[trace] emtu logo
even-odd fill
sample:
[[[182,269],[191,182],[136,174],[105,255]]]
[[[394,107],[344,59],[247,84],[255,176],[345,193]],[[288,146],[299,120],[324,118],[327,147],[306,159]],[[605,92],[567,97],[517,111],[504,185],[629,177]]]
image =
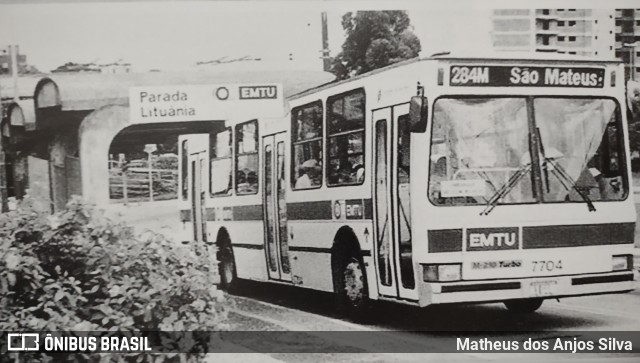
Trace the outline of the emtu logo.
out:
[[[519,249],[519,229],[516,227],[509,227],[507,228],[487,228],[467,229],[467,251],[477,251],[498,250]]]
[[[39,351],[39,333],[8,333],[7,336],[7,351]]]
[[[240,93],[239,98],[242,99],[277,99],[277,86],[242,86],[238,88]]]

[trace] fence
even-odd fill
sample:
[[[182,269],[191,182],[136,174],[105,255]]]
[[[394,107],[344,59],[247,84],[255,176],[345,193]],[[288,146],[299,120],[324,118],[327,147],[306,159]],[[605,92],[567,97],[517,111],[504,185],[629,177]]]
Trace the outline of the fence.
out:
[[[131,167],[123,169],[121,165],[111,164],[110,173],[110,199],[114,202],[121,202],[126,203],[130,202],[160,200],[175,199],[177,195],[178,171],[171,169],[162,169],[143,167]]]

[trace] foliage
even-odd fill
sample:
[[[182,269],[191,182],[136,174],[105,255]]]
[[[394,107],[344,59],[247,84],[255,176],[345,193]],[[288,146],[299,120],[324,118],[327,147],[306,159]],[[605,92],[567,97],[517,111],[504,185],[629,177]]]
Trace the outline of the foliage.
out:
[[[340,79],[344,79],[395,63],[404,60],[417,57],[421,49],[420,41],[412,31],[409,17],[405,11],[359,11],[354,14],[350,11],[342,16],[342,24],[347,36],[342,46],[342,52],[333,59],[332,72]]]
[[[178,153],[177,140],[177,138],[174,138],[170,141],[168,141],[164,143],[161,143],[157,144],[159,154],[171,153],[176,154]]]
[[[159,156],[153,160],[153,167],[157,169],[178,170],[178,156],[174,154],[170,154],[168,155],[163,155]]]
[[[159,235],[152,234],[136,238],[127,224],[107,219],[100,212],[87,206],[77,199],[69,203],[65,211],[52,215],[37,212],[34,201],[26,199],[17,210],[0,215],[0,331],[125,331],[209,331],[226,329],[226,313],[221,292],[214,287],[218,277],[215,261],[204,247],[191,249],[181,247]],[[180,356],[167,354],[134,354],[130,355],[113,355],[113,359],[142,362],[149,361],[158,362],[179,360]],[[97,361],[98,357],[68,355],[64,358],[69,361]],[[182,355],[192,361],[198,361],[203,355]],[[54,360],[61,361],[61,355],[56,355]]]

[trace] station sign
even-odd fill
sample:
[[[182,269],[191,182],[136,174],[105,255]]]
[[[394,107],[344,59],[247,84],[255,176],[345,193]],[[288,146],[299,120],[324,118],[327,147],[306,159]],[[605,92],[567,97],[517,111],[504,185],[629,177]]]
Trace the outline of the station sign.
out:
[[[560,67],[550,66],[546,67],[512,66],[489,66],[467,65],[454,65],[450,67],[449,82],[450,86],[476,86],[509,87],[517,86],[522,87],[567,87],[590,88],[604,88],[605,69],[594,67]]]
[[[282,117],[284,113],[284,105],[283,90],[281,84],[222,84],[218,85],[177,85],[132,87],[129,91],[130,123],[147,123],[193,121],[223,120],[246,117]]]

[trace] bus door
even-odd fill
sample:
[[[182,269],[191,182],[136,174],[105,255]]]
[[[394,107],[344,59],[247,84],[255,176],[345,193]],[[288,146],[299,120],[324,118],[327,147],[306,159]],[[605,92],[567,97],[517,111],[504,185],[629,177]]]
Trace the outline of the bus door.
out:
[[[189,158],[191,173],[191,209],[193,220],[194,241],[199,242],[207,242],[206,231],[206,219],[205,204],[207,179],[207,161],[206,152],[198,152],[200,153],[191,154]]]
[[[278,280],[291,281],[291,273],[288,242],[285,192],[286,188],[285,169],[285,132],[263,137],[263,165],[263,200],[265,235],[265,248],[269,278]]]
[[[399,105],[373,111],[374,131],[373,159],[374,167],[374,234],[375,238],[374,253],[379,293],[385,296],[409,299],[417,299],[412,253],[412,235],[410,193],[410,134],[408,122],[409,104]]]

